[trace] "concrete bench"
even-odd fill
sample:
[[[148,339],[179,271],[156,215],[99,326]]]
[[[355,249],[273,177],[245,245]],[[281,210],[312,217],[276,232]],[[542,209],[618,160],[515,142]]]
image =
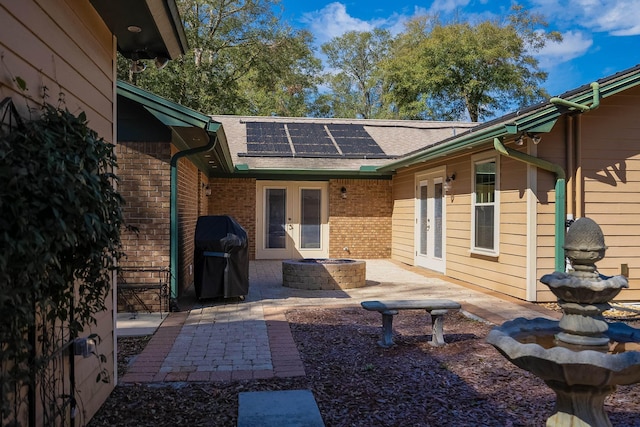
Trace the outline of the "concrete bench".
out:
[[[460,309],[461,305],[454,301],[443,299],[430,299],[426,300],[406,300],[384,301],[365,301],[361,302],[361,306],[365,309],[371,311],[379,311],[382,315],[382,324],[383,330],[382,339],[377,343],[382,347],[388,348],[394,345],[392,337],[392,328],[393,316],[397,314],[399,310],[414,310],[416,309],[425,310],[431,315],[432,325],[432,337],[429,344],[433,346],[441,346],[445,344],[443,333],[443,316],[447,313],[449,309]]]

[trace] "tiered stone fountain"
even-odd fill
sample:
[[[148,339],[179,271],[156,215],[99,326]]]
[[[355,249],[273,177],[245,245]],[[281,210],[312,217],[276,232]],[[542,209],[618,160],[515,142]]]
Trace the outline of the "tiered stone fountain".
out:
[[[492,329],[486,340],[500,351],[509,361],[541,378],[557,394],[555,412],[547,421],[547,426],[569,426],[573,427],[594,426],[612,426],[604,408],[604,400],[617,386],[640,382],[640,351],[629,350],[630,343],[640,343],[640,330],[619,322],[609,323],[603,318],[603,312],[611,308],[609,303],[622,289],[629,287],[625,276],[604,277],[597,272],[595,263],[603,258],[606,248],[602,231],[594,221],[588,218],[581,218],[573,223],[567,232],[565,248],[565,256],[570,259],[573,269],[570,273],[557,272],[543,276],[540,281],[547,285],[558,299],[558,303],[564,312],[560,322],[543,318],[529,319],[519,318]]]

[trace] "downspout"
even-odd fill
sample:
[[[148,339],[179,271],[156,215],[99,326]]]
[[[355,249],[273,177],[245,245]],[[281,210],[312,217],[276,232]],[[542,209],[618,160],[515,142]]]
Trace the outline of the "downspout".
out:
[[[551,172],[556,175],[555,192],[556,195],[555,206],[555,271],[565,272],[564,242],[565,236],[565,199],[566,201],[565,191],[566,177],[564,169],[560,166],[547,161],[506,147],[499,138],[494,138],[494,148],[501,154]]]
[[[177,298],[178,294],[177,289],[177,274],[178,252],[178,218],[177,195],[178,182],[177,163],[183,157],[212,150],[218,141],[217,135],[213,138],[209,137],[209,142],[204,146],[187,149],[176,153],[172,157],[170,163],[171,170],[170,183],[170,311],[178,311]]]
[[[554,104],[566,106],[566,107],[576,109],[583,113],[589,111],[593,110],[598,108],[600,104],[600,94],[599,85],[596,81],[590,84],[593,92],[593,100],[591,105],[580,104],[557,97],[550,98],[550,102]]]
[[[576,152],[574,138],[573,116],[568,115],[565,119],[565,132],[566,148],[567,170],[567,218],[566,216],[567,221],[573,221],[576,217],[576,183],[575,166]]]
[[[584,217],[584,192],[582,166],[582,144],[581,121],[581,116],[579,115],[574,119],[575,157],[575,173],[576,211],[576,218]]]
[[[572,165],[568,165],[575,200],[571,199],[570,200],[575,218],[579,218],[584,215],[583,208],[583,196],[581,155],[581,116],[577,115],[572,127],[569,126],[568,132],[576,132],[567,136],[567,142],[571,145],[573,157],[567,157],[569,162],[576,162]],[[590,84],[593,93],[591,105],[581,104],[569,101],[562,98],[556,97],[550,99],[551,103],[564,106],[578,111],[582,113],[597,109],[600,104],[600,86],[596,81]],[[575,211],[573,208],[573,204],[575,204]],[[573,122],[569,120],[569,125]]]

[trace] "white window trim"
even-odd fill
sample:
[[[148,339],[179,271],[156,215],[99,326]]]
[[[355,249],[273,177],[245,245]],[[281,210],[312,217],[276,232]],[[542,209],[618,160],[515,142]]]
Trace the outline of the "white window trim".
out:
[[[475,254],[493,257],[498,257],[500,244],[499,238],[500,234],[500,157],[494,152],[485,152],[487,153],[476,154],[471,157],[471,212],[471,224],[470,247],[470,253]],[[489,162],[495,160],[496,168],[496,178],[494,200],[494,250],[475,247],[475,228],[476,220],[475,216],[476,198],[476,191],[475,186],[476,180],[475,176],[476,170],[476,164]]]

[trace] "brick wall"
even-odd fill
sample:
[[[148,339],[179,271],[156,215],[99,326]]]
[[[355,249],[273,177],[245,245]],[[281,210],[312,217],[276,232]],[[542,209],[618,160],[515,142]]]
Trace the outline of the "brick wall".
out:
[[[391,181],[386,180],[330,179],[329,188],[329,209],[330,241],[329,256],[333,258],[352,258],[363,259],[390,258],[391,252],[391,234],[392,190]],[[346,188],[346,198],[342,197],[341,187]],[[350,251],[345,251],[345,246]]]
[[[195,229],[198,217],[202,215],[207,215],[207,205],[205,191],[208,180],[188,159],[184,157],[178,161],[178,232],[179,236],[178,243],[178,285],[180,289],[179,293],[183,292],[193,284],[194,278],[193,272],[194,268],[193,264]]]
[[[127,225],[137,228],[137,232],[124,229],[121,236],[126,257],[121,260],[121,266],[131,268],[154,267],[168,267],[170,259],[170,169],[169,164],[171,156],[169,145],[161,143],[138,142],[134,143],[122,142],[115,147],[119,166],[117,174],[119,178],[118,190],[124,199],[123,214]],[[138,296],[151,308],[159,311],[159,297],[157,292],[144,292]],[[135,310],[143,310],[142,305],[128,298],[118,297],[118,311],[124,311],[131,308],[126,305],[131,304]],[[127,273],[126,281],[131,282],[141,281],[136,275]]]
[[[256,212],[256,180],[251,178],[230,179],[226,178],[216,178],[211,180],[210,185],[213,194],[209,197],[209,203],[208,207],[210,215],[228,215],[233,217],[247,232],[249,243],[249,258],[253,260],[255,256]]]

